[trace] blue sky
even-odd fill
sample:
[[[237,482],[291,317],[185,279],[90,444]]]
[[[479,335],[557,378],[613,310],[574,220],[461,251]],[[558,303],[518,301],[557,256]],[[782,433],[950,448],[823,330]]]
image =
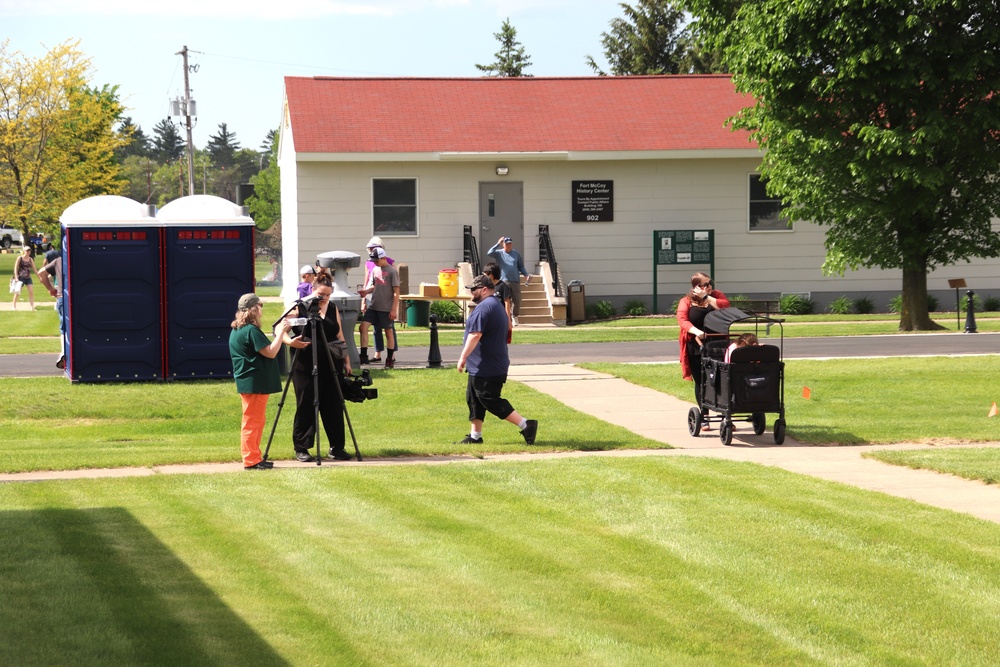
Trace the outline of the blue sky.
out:
[[[491,63],[499,45],[493,36],[508,16],[533,63],[527,71],[536,76],[584,76],[592,74],[584,59],[589,54],[603,64],[600,36],[622,12],[616,0],[167,0],[0,0],[0,41],[6,40],[8,52],[19,51],[34,58],[65,40],[80,40],[79,48],[91,58],[94,69],[92,84],[117,84],[131,116],[150,135],[155,124],[169,114],[169,100],[183,95],[183,72],[178,52],[186,45],[190,50],[192,98],[197,102],[199,114],[193,141],[200,149],[224,121],[244,147],[258,148],[268,130],[279,126],[284,76],[395,76],[472,77],[482,75],[473,65]]]

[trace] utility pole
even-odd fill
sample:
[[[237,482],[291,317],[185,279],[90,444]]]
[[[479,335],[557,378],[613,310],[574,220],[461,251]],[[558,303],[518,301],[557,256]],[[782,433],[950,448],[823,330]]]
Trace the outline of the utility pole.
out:
[[[194,189],[194,153],[191,114],[193,104],[191,98],[189,82],[188,53],[188,49],[186,45],[181,49],[183,50],[174,55],[182,55],[183,59],[185,93],[183,113],[185,117],[187,140],[188,176],[188,193],[191,195],[195,194]]]

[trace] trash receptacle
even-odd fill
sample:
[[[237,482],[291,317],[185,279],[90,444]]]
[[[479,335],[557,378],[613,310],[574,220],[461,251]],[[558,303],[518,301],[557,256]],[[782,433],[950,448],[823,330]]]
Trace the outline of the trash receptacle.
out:
[[[585,305],[585,286],[580,280],[573,280],[568,285],[568,313],[570,322],[580,322],[586,320]]]
[[[425,327],[429,327],[430,302],[426,301],[411,300],[407,300],[407,326],[414,327],[414,326]]]

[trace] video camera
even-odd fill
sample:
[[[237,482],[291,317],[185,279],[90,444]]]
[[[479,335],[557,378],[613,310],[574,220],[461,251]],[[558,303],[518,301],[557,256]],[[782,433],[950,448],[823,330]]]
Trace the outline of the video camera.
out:
[[[370,371],[366,369],[362,371],[361,376],[353,375],[340,376],[342,392],[345,400],[360,403],[366,400],[378,398],[378,389],[371,387],[372,381],[370,375]]]

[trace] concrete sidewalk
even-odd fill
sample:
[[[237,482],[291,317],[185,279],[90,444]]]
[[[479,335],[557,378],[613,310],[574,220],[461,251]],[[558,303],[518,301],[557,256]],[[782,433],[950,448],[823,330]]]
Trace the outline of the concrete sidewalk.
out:
[[[738,422],[731,446],[723,446],[714,423],[712,431],[693,438],[687,430],[687,414],[693,404],[610,376],[570,366],[558,365],[511,366],[509,377],[552,396],[568,406],[605,421],[616,424],[649,438],[679,448],[657,453],[663,455],[703,456],[758,463],[901,497],[925,504],[969,514],[1000,524],[1000,487],[945,474],[890,465],[861,457],[866,452],[884,449],[918,449],[932,446],[919,444],[829,447],[804,445],[788,437],[782,446],[775,445],[771,428],[775,415],[768,414],[768,430],[760,436],[754,434],[750,424]],[[538,441],[544,442],[544,426],[542,422]],[[974,445],[1000,447],[1000,443]]]
[[[768,414],[768,431],[757,437],[749,424],[738,422],[731,446],[722,445],[715,424],[709,433],[694,438],[688,433],[687,416],[692,404],[614,377],[563,364],[511,365],[509,377],[551,396],[570,407],[662,443],[669,444],[676,449],[644,450],[619,450],[600,452],[528,453],[511,455],[392,458],[322,464],[326,467],[431,464],[596,456],[702,456],[767,465],[904,498],[1000,523],[1000,487],[943,474],[894,466],[862,458],[863,453],[876,450],[931,448],[927,445],[911,444],[847,447],[806,446],[788,437],[782,446],[775,445],[771,428],[775,415]],[[0,482],[180,474],[242,472],[240,462],[220,464],[174,465],[152,467],[0,474]],[[279,461],[276,467],[317,467],[314,463]],[[545,442],[545,422],[540,423],[539,444]],[[1000,443],[974,445],[1000,447]]]

